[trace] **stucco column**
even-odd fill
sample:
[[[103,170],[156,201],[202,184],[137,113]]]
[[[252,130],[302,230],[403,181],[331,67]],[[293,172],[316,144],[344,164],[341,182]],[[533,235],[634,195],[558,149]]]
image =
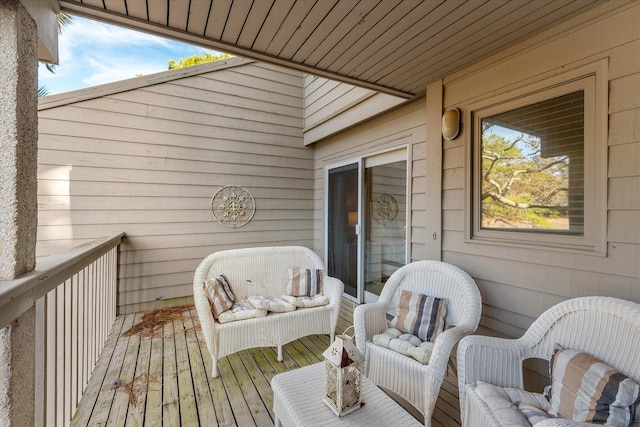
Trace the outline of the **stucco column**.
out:
[[[0,141],[0,279],[12,279],[34,269],[37,219],[37,80],[38,64],[36,27],[31,18],[17,0],[0,0],[0,56]]]
[[[36,27],[32,19],[18,0],[0,0],[0,112],[0,288],[3,280],[11,280],[34,269],[37,219],[37,101],[38,48]],[[35,310],[32,308],[0,331],[0,426],[31,426],[34,421],[34,345]]]

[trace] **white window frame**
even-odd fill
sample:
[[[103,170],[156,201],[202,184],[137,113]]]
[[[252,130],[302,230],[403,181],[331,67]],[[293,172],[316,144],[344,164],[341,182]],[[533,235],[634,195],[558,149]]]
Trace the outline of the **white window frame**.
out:
[[[608,118],[608,81],[607,74],[608,62],[606,59],[573,70],[553,75],[515,90],[512,90],[472,104],[464,112],[471,131],[467,132],[467,142],[469,148],[466,152],[465,219],[465,242],[546,249],[555,249],[566,252],[574,252],[606,255],[607,197],[607,159],[608,147],[607,140]],[[564,95],[580,90],[584,90],[584,137],[584,234],[581,236],[531,231],[483,229],[480,227],[481,211],[480,193],[481,189],[481,122],[483,118]]]

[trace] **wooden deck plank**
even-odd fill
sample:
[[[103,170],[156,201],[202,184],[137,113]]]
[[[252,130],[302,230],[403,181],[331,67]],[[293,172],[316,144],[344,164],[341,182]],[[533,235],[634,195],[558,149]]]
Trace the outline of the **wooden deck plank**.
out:
[[[176,361],[176,353],[173,321],[164,325],[164,336],[163,380],[162,409],[162,426],[180,427],[180,416],[178,384]]]
[[[336,335],[344,333],[353,323],[353,312],[355,305],[355,303],[349,300],[343,298],[339,315],[338,320],[336,326]]]
[[[259,426],[273,424],[273,418],[262,399],[254,381],[253,381],[241,359],[240,354],[247,351],[245,350],[238,353],[238,357],[229,358],[230,365],[234,373],[236,380],[243,391],[242,394],[250,410],[255,423]]]
[[[273,369],[276,374],[278,373],[285,372],[291,369],[295,369],[295,367],[292,367],[294,364],[293,360],[289,357],[281,362],[277,361],[276,354],[270,349],[264,348],[260,348],[256,350],[258,350],[272,369]],[[284,350],[283,355],[284,357]]]
[[[302,367],[308,365],[312,363],[305,357],[305,355],[298,350],[293,342],[286,344],[283,348],[284,358],[287,359],[287,353],[292,360],[293,360],[297,367]]]
[[[246,369],[249,376],[272,420],[274,419],[273,408],[273,395],[270,384],[272,376],[268,376],[268,373],[263,372],[257,362],[253,355],[248,349],[239,353],[239,356]]]
[[[151,347],[152,341],[148,339],[140,340],[140,345],[134,378],[145,378],[147,381],[147,390],[145,390],[134,394],[135,398],[135,401],[129,405],[126,417],[126,422],[125,427],[131,427],[142,426],[144,422],[145,409],[149,392],[148,388],[153,385],[146,376],[150,374],[150,367]],[[159,387],[159,382],[155,384]]]
[[[99,393],[92,413],[87,423],[89,425],[105,425],[112,407],[119,379],[120,373],[123,367],[128,341],[128,337],[120,338],[118,334],[114,350],[105,375],[102,382],[96,385],[99,389]],[[133,313],[125,317],[122,330],[125,331],[132,326],[135,316]]]
[[[214,404],[209,386],[206,368],[200,349],[196,332],[193,328],[194,324],[193,320],[187,319],[184,325],[189,332],[185,334],[191,369],[195,396],[195,401],[197,409],[199,422],[201,426],[218,426]],[[192,318],[198,318],[194,309],[191,313]]]
[[[438,411],[437,418],[442,425],[459,426],[460,424],[459,395],[458,396],[457,378],[455,375],[449,374],[444,378],[436,405]]]
[[[287,347],[286,344],[283,348],[283,361],[281,362],[277,361],[277,354],[275,349],[269,347],[265,347],[261,348],[265,356],[269,361],[276,371],[282,372],[299,367],[299,366],[287,351]]]
[[[140,338],[135,335],[128,337],[121,337],[118,339],[126,341],[127,345],[122,367],[120,374],[117,380],[121,386],[115,388],[115,394],[111,410],[108,417],[107,424],[111,426],[125,426],[127,414],[130,402],[129,395],[125,392],[124,387],[127,383],[131,383],[135,377],[135,372],[140,345]],[[140,314],[136,313],[132,324],[136,324],[140,319]]]
[[[304,360],[300,365],[301,367],[311,364],[317,363],[323,360],[323,357],[319,354],[313,352],[299,340],[295,340],[288,345],[292,346]]]
[[[129,341],[129,337],[120,337],[116,343],[116,348],[109,364],[104,380],[100,386],[100,393],[89,422],[90,425],[101,425],[106,424],[113,406],[117,390],[120,385],[120,376],[124,363]],[[124,332],[134,324],[135,314],[129,314],[125,319],[123,326]]]
[[[250,353],[257,366],[260,371],[265,377],[269,383],[274,375],[275,376],[278,372],[271,364],[264,354],[260,348],[249,349],[249,353]]]
[[[117,318],[105,348],[90,380],[78,410],[72,421],[71,426],[104,425],[107,416],[109,425],[122,425],[123,414],[127,414],[123,425],[144,427],[159,426],[256,426],[273,425],[273,395],[269,383],[275,374],[322,361],[322,353],[329,345],[329,335],[311,335],[287,344],[283,349],[284,361],[278,362],[275,348],[253,348],[230,355],[219,360],[220,377],[210,377],[211,359],[201,332],[192,328],[198,324],[193,310],[194,320],[186,319],[164,325],[164,338],[119,337],[134,321],[134,315],[121,316]],[[435,409],[432,426],[455,427],[460,426],[457,378],[451,371],[445,378]],[[125,394],[112,388],[113,379],[124,381],[146,374],[151,378],[147,391],[136,394],[136,406],[129,404]],[[342,303],[341,317],[335,332],[341,334],[350,325],[353,309],[351,301]]]
[[[97,401],[101,386],[104,380],[111,359],[116,348],[116,342],[123,328],[125,317],[120,315],[115,321],[110,334],[106,342],[105,347],[100,356],[93,371],[77,410],[72,419],[70,426],[82,426],[87,425]]]
[[[223,426],[235,426],[235,421],[232,409],[228,398],[227,397],[225,388],[221,377],[212,378],[210,374],[211,364],[212,362],[201,331],[197,331],[195,336],[197,336],[201,354],[203,358],[203,363],[207,376],[210,392],[214,406],[214,409],[218,425]]]
[[[226,357],[219,359],[218,364],[221,378],[234,414],[235,421],[238,426],[252,426],[256,425],[251,413],[251,411],[244,398],[242,389],[237,381],[229,362],[229,357]]]
[[[147,393],[144,417],[144,425],[152,426],[153,425],[162,425],[162,398],[163,370],[164,348],[164,338],[153,338],[147,340],[151,342],[149,365],[149,377],[157,381],[149,384]]]
[[[191,365],[187,345],[184,322],[183,320],[176,320],[174,323],[174,337],[176,348],[176,357],[178,384],[180,419],[182,426],[197,425],[199,422],[196,405]]]
[[[317,355],[318,359],[323,360],[322,354],[329,346],[329,340],[328,336],[323,336],[317,335],[315,336],[311,336],[303,337],[299,340],[311,351]],[[326,337],[326,340],[322,340],[321,337]]]

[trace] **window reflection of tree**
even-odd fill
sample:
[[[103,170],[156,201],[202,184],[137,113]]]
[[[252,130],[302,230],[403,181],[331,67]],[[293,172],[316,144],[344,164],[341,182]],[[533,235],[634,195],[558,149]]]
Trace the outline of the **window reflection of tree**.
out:
[[[482,228],[551,231],[580,235],[584,229],[584,91],[572,93],[482,119]]]

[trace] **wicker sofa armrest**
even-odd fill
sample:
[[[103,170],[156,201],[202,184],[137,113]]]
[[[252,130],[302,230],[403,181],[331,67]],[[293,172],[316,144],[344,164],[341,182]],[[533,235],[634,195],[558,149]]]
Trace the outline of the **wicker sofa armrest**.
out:
[[[209,301],[206,296],[202,285],[207,279],[208,264],[204,261],[195,272],[193,284],[193,295],[194,303],[198,316],[202,333],[205,338],[205,342],[210,353],[213,354],[217,353],[218,345],[216,330],[218,323],[214,318],[211,310]]]

